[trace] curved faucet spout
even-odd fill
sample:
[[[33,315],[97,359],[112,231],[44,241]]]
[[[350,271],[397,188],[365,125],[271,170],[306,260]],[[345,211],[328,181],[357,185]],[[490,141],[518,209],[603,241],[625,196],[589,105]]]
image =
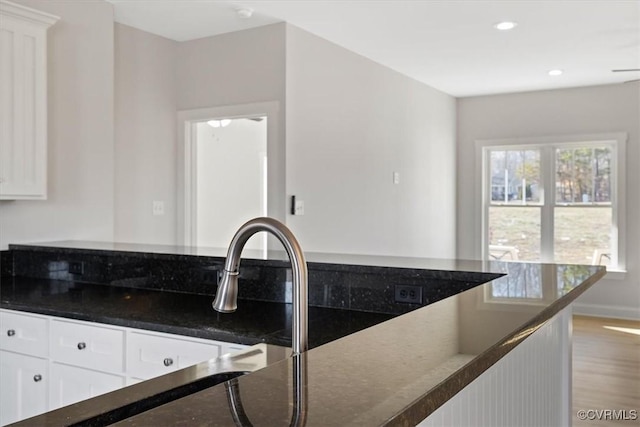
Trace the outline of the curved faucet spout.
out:
[[[229,246],[223,273],[218,285],[218,289],[212,306],[217,311],[225,313],[234,312],[237,307],[238,279],[240,259],[242,251],[249,238],[258,232],[265,231],[274,235],[283,245],[288,255],[292,266],[293,282],[293,309],[292,332],[292,346],[294,354],[300,354],[308,349],[308,277],[306,261],[302,250],[297,240],[291,231],[282,223],[272,218],[262,217],[250,220],[240,227],[234,236]]]

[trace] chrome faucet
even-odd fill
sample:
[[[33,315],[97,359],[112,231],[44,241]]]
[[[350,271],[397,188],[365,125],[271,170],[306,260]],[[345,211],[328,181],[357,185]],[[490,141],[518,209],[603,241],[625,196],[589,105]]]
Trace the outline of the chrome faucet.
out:
[[[306,261],[302,250],[297,240],[291,231],[282,223],[274,219],[266,217],[259,217],[251,220],[240,227],[234,236],[229,246],[222,276],[218,285],[218,289],[212,306],[217,312],[228,313],[235,312],[237,308],[238,278],[241,253],[248,239],[256,233],[262,231],[270,232],[282,243],[288,255],[292,266],[293,280],[293,310],[292,333],[292,348],[294,354],[300,354],[308,350],[308,277]]]

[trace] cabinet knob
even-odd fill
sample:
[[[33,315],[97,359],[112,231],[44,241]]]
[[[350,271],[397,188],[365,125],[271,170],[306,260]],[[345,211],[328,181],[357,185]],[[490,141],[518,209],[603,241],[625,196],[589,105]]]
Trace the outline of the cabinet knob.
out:
[[[172,358],[165,358],[163,362],[166,367],[173,365],[174,362]]]
[[[8,330],[7,331],[7,336],[12,337],[15,335],[15,330],[11,329],[10,329]]]
[[[77,345],[78,350],[82,350],[86,348],[86,343],[84,342],[79,342]]]
[[[34,382],[40,382],[42,380],[42,376],[39,374],[35,374],[33,378]]]

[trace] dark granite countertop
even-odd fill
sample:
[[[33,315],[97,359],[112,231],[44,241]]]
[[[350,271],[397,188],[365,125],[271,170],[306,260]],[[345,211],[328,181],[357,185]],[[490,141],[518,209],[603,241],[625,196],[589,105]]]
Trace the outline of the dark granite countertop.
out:
[[[290,358],[259,371],[233,380],[242,397],[242,404],[248,420],[259,420],[260,425],[289,425],[291,418],[291,397],[301,388],[306,406],[306,426],[404,426],[415,425],[452,397],[549,320],[605,274],[601,267],[528,264],[512,264],[507,267],[512,274],[482,285],[312,350],[297,358]],[[200,426],[236,426],[229,406],[226,388],[218,385],[119,422],[117,426],[181,425]],[[302,384],[295,385],[291,378],[302,377]]]
[[[55,280],[15,277],[5,277],[0,280],[0,308],[9,309],[95,322],[250,345],[262,342],[284,346],[291,346],[291,304],[246,300],[239,301],[240,309],[234,313],[225,314],[217,313],[211,307],[212,297],[204,295],[159,291]],[[309,344],[312,348],[390,319],[394,315],[315,307],[309,307]]]
[[[77,283],[89,283],[140,289],[171,291],[214,296],[218,277],[224,263],[224,250],[201,248],[76,241],[63,241],[37,244],[10,245],[11,251],[0,252],[0,262],[4,275],[61,280]],[[502,271],[492,272],[481,263],[469,261],[373,256],[306,253],[309,278],[309,306],[399,315],[486,282],[502,275]],[[260,251],[243,251],[239,279],[239,299],[280,302],[291,302],[290,264],[285,253],[281,251],[269,251],[267,259],[262,259]],[[418,301],[402,302],[397,300],[397,286],[421,287],[422,297]],[[69,270],[73,263],[82,273],[74,273]]]
[[[300,356],[286,359],[222,385],[209,388],[123,420],[116,425],[139,426],[160,425],[235,426],[226,391],[234,388],[240,392],[244,409],[249,420],[259,420],[260,425],[289,425],[291,418],[291,396],[301,395],[305,405],[307,426],[344,426],[415,425],[452,397],[567,306],[605,274],[604,267],[446,260],[440,261],[384,258],[388,261],[366,261],[356,256],[353,262],[367,272],[367,262],[376,262],[373,267],[446,270],[462,269],[466,272],[491,273],[493,280],[467,289],[428,305],[398,316],[388,316],[386,321],[316,347]],[[84,406],[109,408],[109,394],[24,421],[18,425],[53,426],[83,420],[73,416]],[[326,317],[323,311],[311,315],[319,328],[330,329],[327,322],[341,324],[340,310],[334,310]],[[113,293],[115,301],[122,298],[121,291],[102,290],[97,292]],[[285,327],[266,336],[288,335]],[[338,262],[338,255],[314,262]],[[207,327],[215,329],[221,324],[207,322]],[[4,283],[2,293],[3,307],[12,308],[5,305]],[[20,298],[17,290],[14,294],[14,305]],[[133,298],[143,306],[145,298]],[[208,310],[209,298],[202,305]],[[218,316],[210,313],[208,321]],[[113,393],[128,393],[124,389]],[[297,384],[291,378],[301,379]],[[275,328],[282,326],[275,321]]]

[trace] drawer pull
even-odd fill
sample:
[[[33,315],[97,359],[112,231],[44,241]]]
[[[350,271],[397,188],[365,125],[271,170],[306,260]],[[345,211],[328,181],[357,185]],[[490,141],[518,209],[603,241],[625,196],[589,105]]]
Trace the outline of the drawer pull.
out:
[[[40,382],[42,380],[42,376],[39,374],[35,374],[33,378],[34,382]]]
[[[82,350],[86,348],[86,343],[83,342],[79,342],[77,345],[78,350]]]
[[[8,329],[10,330],[7,330],[7,336],[11,337],[15,336],[16,331],[12,329]]]
[[[163,362],[164,364],[164,366],[168,367],[172,365],[173,365],[174,362],[172,358],[165,358]]]

